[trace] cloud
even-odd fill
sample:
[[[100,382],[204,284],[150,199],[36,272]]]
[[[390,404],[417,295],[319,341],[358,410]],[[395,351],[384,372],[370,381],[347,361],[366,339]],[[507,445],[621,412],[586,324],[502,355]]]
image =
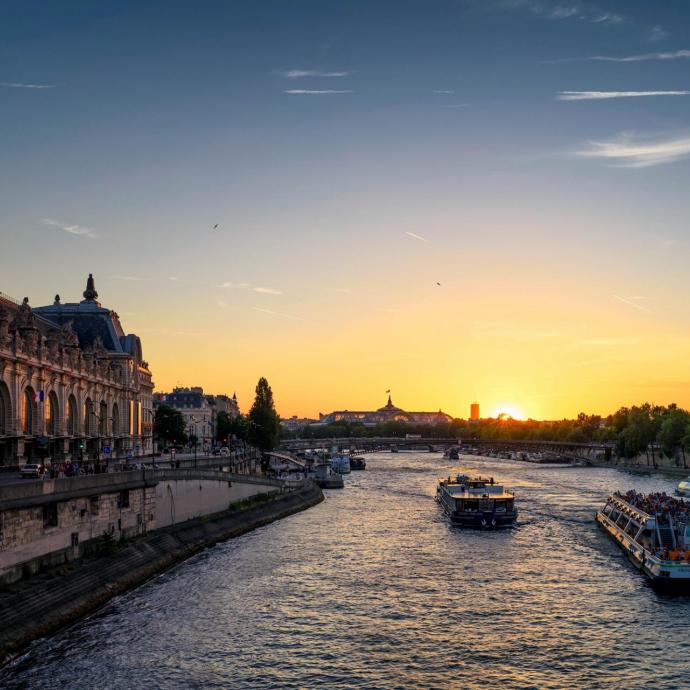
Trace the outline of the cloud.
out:
[[[290,314],[278,312],[271,310],[263,308],[257,307],[252,307],[253,310],[263,313],[290,319],[294,320],[305,321],[305,319]]]
[[[405,234],[417,240],[428,243],[428,239],[425,238],[415,233],[407,231],[406,230],[404,234]]]
[[[152,278],[143,277],[139,277],[128,275],[116,275],[112,277],[119,280],[136,282],[143,281],[148,281]]]
[[[686,49],[682,49],[674,51],[658,52],[619,57],[613,56],[604,56],[600,55],[580,58],[568,58],[552,61],[550,62],[596,61],[602,61],[623,63],[649,61],[652,60],[667,60],[686,59],[690,58],[690,50]]]
[[[681,96],[690,95],[690,91],[682,90],[676,90],[674,91],[562,91],[556,96],[557,100],[565,101],[598,100],[637,97],[666,96]]]
[[[668,32],[660,25],[656,25],[651,28],[650,33],[648,39],[651,42],[656,42],[665,40],[669,36]]]
[[[97,239],[99,236],[93,229],[80,226],[76,224],[67,224],[48,218],[43,218],[41,222],[52,227],[58,228],[64,232],[76,236],[87,237],[91,239]]]
[[[250,289],[257,293],[273,295],[283,295],[282,291],[270,287],[254,286],[247,282],[236,283],[229,280],[218,285],[219,288],[224,289]]]
[[[445,108],[463,108],[468,107],[473,104],[469,103],[458,103],[456,104],[443,104],[444,109]]]
[[[623,303],[641,311],[647,312],[651,312],[651,309],[639,304],[636,300],[645,299],[644,297],[638,296],[634,296],[629,298],[625,298],[614,294],[613,297],[617,300]]]
[[[453,90],[433,90],[433,92],[431,93],[442,95],[451,95],[455,93],[455,91]]]
[[[642,168],[675,162],[690,155],[690,137],[687,136],[673,139],[654,139],[637,137],[629,133],[623,133],[613,140],[601,142],[590,142],[589,148],[575,152],[576,156],[586,158],[595,158],[618,167],[633,168]]]
[[[0,82],[0,86],[8,88],[29,89],[51,89],[56,87],[54,85],[46,84],[17,83],[15,82]]]
[[[290,79],[315,77],[318,78],[340,78],[349,76],[353,73],[346,71],[328,71],[292,69],[287,71],[281,72],[282,76]]]
[[[635,344],[639,342],[639,338],[627,337],[623,337],[621,338],[595,338],[580,340],[573,344],[574,347],[617,347],[619,346]]]
[[[577,0],[495,0],[491,2],[487,0],[481,0],[481,5],[493,7],[499,9],[523,9],[536,16],[546,19],[558,21],[569,20],[577,20],[593,24],[606,26],[619,24],[626,20],[623,15],[603,10],[595,5]]]
[[[306,89],[289,89],[284,91],[286,94],[295,95],[323,95],[346,94],[355,93],[351,90],[344,90],[322,89],[318,90]]]
[[[472,336],[479,339],[494,339],[501,338],[524,343],[538,341],[560,337],[561,333],[551,330],[543,330],[514,328],[511,324],[503,322],[478,322],[476,330],[471,332]]]

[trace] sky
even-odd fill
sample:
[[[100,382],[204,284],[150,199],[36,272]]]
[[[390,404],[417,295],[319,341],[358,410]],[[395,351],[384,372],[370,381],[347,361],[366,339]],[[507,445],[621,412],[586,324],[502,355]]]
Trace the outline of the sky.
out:
[[[334,409],[376,409],[391,389],[395,404],[407,410],[442,410],[465,418],[476,399],[484,416],[506,410],[525,417],[553,419],[585,412],[605,414],[643,401],[690,406],[690,236],[690,5],[683,1],[416,0],[124,2],[3,1],[0,5],[0,291],[39,305],[80,299],[88,272],[94,273],[101,303],[117,311],[126,331],[140,334],[158,391],[199,384],[211,393],[234,392],[246,412],[259,376],[268,377],[280,415],[316,416]]]

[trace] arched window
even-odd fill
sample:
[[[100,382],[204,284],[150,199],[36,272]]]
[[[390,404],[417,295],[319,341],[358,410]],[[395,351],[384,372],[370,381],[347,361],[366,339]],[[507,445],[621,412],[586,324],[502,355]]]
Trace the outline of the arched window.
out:
[[[98,421],[99,427],[99,435],[104,437],[107,433],[107,422],[108,418],[107,409],[107,404],[105,401],[101,401],[99,408],[99,417]]]
[[[67,434],[71,436],[77,435],[77,403],[74,395],[70,395],[67,402]]]
[[[84,431],[85,435],[89,436],[93,434],[95,428],[94,423],[94,409],[93,402],[90,398],[86,398],[83,407]]]
[[[11,415],[11,400],[8,388],[4,382],[0,382],[0,435],[9,435]]]
[[[48,435],[55,436],[58,434],[59,413],[59,404],[57,396],[55,392],[51,391],[45,401],[45,411],[46,432]]]
[[[24,391],[22,398],[21,413],[21,428],[24,435],[33,435],[35,428],[35,423],[37,416],[37,404],[35,398],[35,392],[31,387],[27,387]]]
[[[119,412],[119,408],[117,404],[118,403],[114,403],[112,409],[112,432],[113,436],[117,436],[120,432],[119,425],[120,427]]]

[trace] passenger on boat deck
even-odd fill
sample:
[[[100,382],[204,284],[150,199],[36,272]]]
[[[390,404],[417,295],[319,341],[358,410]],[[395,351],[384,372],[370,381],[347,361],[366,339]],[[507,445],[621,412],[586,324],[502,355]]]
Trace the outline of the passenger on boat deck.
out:
[[[668,495],[664,492],[651,493],[646,495],[637,492],[633,490],[630,490],[624,494],[616,491],[616,495],[624,500],[632,506],[638,508],[646,513],[657,517],[664,521],[668,522],[669,515],[674,520],[681,519],[686,520],[690,519],[690,503],[686,503],[682,498],[678,499]]]

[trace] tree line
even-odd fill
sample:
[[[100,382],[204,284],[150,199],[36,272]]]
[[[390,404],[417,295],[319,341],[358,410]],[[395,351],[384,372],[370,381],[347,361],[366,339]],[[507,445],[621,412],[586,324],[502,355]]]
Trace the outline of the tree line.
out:
[[[556,421],[518,420],[509,417],[489,418],[473,422],[462,419],[436,425],[418,425],[391,421],[372,426],[346,422],[306,427],[299,432],[288,436],[310,439],[320,439],[354,437],[403,437],[407,434],[418,434],[426,438],[441,438],[552,441],[579,443],[614,443],[618,456],[633,457],[654,447],[669,457],[673,457],[690,450],[690,413],[674,404],[662,406],[645,403],[638,406],[622,407],[614,413],[607,416],[580,414],[574,419],[565,419]]]
[[[230,416],[226,411],[219,412],[215,419],[215,442],[220,445],[228,445],[235,441],[245,442],[264,451],[272,450],[278,445],[280,434],[280,420],[275,408],[272,390],[266,378],[260,377],[255,390],[255,399],[247,415]],[[168,446],[183,446],[189,443],[193,445],[198,441],[194,436],[187,433],[186,420],[181,411],[170,405],[160,404],[155,411],[153,434],[155,439]]]

